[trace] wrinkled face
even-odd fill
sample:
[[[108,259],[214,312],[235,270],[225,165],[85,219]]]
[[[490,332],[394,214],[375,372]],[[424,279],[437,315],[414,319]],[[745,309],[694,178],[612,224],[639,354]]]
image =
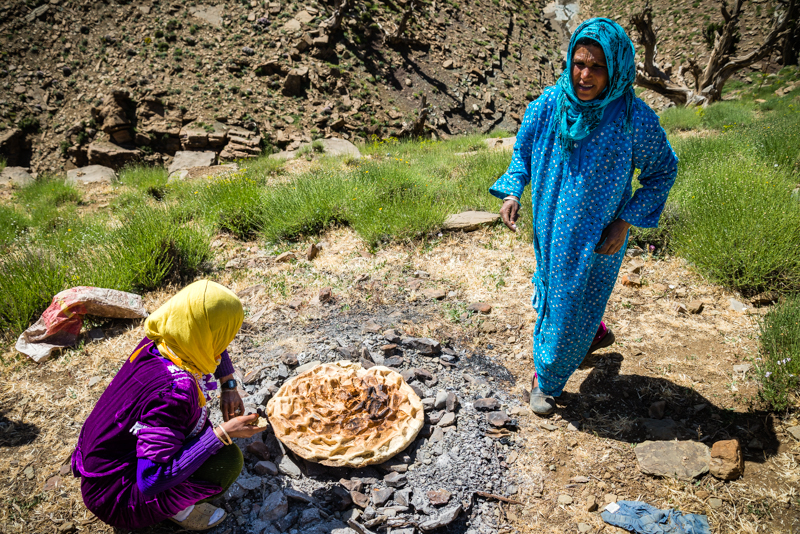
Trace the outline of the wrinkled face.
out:
[[[608,73],[605,55],[601,47],[593,45],[578,45],[575,50],[572,62],[572,81],[574,90],[579,99],[583,101],[589,101],[594,99],[604,90],[608,83]]]

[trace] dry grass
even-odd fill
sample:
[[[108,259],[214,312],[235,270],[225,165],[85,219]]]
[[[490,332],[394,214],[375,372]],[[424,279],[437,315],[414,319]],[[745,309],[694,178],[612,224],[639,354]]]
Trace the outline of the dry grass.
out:
[[[445,234],[436,242],[386,246],[373,255],[352,230],[337,227],[321,236],[322,252],[312,263],[303,259],[308,243],[293,245],[298,261],[278,264],[270,259],[277,251],[262,251],[260,243],[243,243],[221,234],[213,242],[217,270],[210,276],[238,292],[263,284],[242,298],[254,329],[286,317],[301,324],[328,312],[310,303],[321,287],[333,287],[336,305],[343,309],[356,302],[389,304],[420,299],[422,289],[435,287],[457,294],[438,305],[441,314],[423,322],[404,321],[404,328],[413,335],[446,336],[500,358],[518,381],[502,386],[521,394],[531,375],[530,350],[534,314],[529,304],[530,284],[534,263],[530,246],[499,228],[481,230],[470,234]],[[797,500],[799,446],[758,463],[748,462],[746,479],[728,484],[705,477],[700,486],[646,477],[638,472],[631,445],[614,437],[629,432],[634,419],[624,414],[598,413],[582,432],[568,432],[558,414],[549,421],[560,428],[551,433],[539,428],[540,420],[530,415],[519,415],[522,427],[516,438],[526,445],[513,467],[524,506],[503,506],[509,532],[571,532],[580,521],[599,529],[604,525],[599,515],[582,510],[586,488],[601,498],[609,492],[621,499],[642,499],[656,506],[708,514],[714,532],[779,532],[787,500]],[[108,333],[108,340],[76,348],[38,367],[14,355],[8,347],[3,356],[3,388],[0,398],[4,418],[17,426],[0,427],[0,477],[11,482],[0,487],[0,530],[7,532],[52,532],[61,522],[72,521],[84,532],[112,532],[89,514],[81,503],[78,481],[67,474],[55,490],[43,490],[45,483],[67,463],[81,426],[101,392],[143,333],[140,325],[130,324]],[[755,317],[730,311],[726,301],[731,295],[693,274],[681,259],[646,259],[642,276],[649,284],[637,290],[617,285],[605,318],[621,343],[611,348],[623,356],[618,375],[652,376],[666,381],[647,383],[651,390],[639,393],[670,398],[682,387],[695,389],[718,407],[742,411],[755,387],[750,378],[734,383],[731,366],[756,353]],[[457,302],[489,302],[494,308],[491,315],[462,323]],[[680,316],[669,307],[672,301],[686,302],[697,297],[709,302],[701,316]],[[300,353],[308,340],[285,335],[264,342]],[[145,295],[146,306],[151,312],[179,289],[169,288]],[[39,430],[34,441],[11,447],[8,443],[27,424]],[[256,364],[240,351],[236,340],[230,350],[235,364],[245,372]],[[594,368],[580,368],[567,385],[567,392],[577,392]],[[773,519],[758,516],[754,503],[768,502]],[[578,474],[590,476],[591,482],[569,489],[570,478]],[[476,328],[485,319],[498,325],[497,333],[483,333]],[[414,271],[427,271],[431,276],[414,289]],[[574,496],[573,505],[557,505],[557,497],[564,492]],[[711,509],[707,500],[715,495],[725,500],[722,509]],[[237,258],[242,265],[226,270],[225,264]],[[295,310],[286,304],[298,298],[304,303]],[[24,471],[32,465],[34,476],[29,480]],[[709,493],[704,499],[696,495],[700,489]],[[607,525],[604,532],[623,532]],[[102,379],[89,388],[93,376]],[[792,421],[777,422],[778,428]]]

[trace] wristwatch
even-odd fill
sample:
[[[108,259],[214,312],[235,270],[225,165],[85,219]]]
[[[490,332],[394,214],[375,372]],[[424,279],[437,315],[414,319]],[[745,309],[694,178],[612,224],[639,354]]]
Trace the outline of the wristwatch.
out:
[[[237,381],[234,379],[230,379],[220,384],[221,385],[221,389],[224,390],[235,390],[237,386]]]

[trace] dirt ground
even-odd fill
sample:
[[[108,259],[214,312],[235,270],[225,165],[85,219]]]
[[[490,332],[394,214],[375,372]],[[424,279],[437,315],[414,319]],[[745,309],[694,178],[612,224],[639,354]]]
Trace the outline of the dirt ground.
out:
[[[734,377],[733,366],[756,359],[759,309],[733,312],[727,299],[735,296],[703,280],[678,258],[626,257],[621,275],[638,266],[643,284],[639,289],[617,284],[604,318],[617,337],[617,343],[589,358],[570,380],[554,416],[543,420],[524,410],[513,415],[520,423],[517,439],[525,442],[524,453],[506,459],[520,483],[517,497],[524,505],[503,505],[508,532],[577,532],[580,525],[587,532],[624,532],[604,524],[598,512],[587,512],[585,502],[593,495],[602,507],[607,500],[640,499],[657,507],[706,514],[714,532],[793,532],[800,528],[800,445],[783,430],[798,420],[761,411],[752,372]],[[299,260],[280,264],[257,243],[241,243],[221,234],[213,243],[216,267],[206,275],[240,293],[246,308],[245,325],[231,348],[232,360],[243,375],[255,365],[244,349],[259,343],[301,351],[329,321],[366,318],[371,311],[416,308],[425,313],[398,318],[398,327],[415,336],[428,336],[496,357],[510,371],[513,380],[494,379],[494,386],[523,397],[532,373],[531,334],[535,317],[529,302],[534,261],[531,247],[498,226],[466,234],[446,234],[431,242],[388,246],[372,255],[351,229],[333,229],[316,240],[323,248],[314,261],[305,260],[306,242],[293,248]],[[143,333],[139,322],[96,323],[105,330],[105,341],[86,343],[38,366],[19,358],[9,345],[3,355],[3,386],[0,390],[0,481],[0,530],[4,532],[112,532],[83,507],[78,484],[66,468],[81,426],[102,391]],[[666,400],[665,417],[676,421],[677,437],[708,443],[737,436],[744,446],[746,465],[744,477],[734,482],[721,482],[707,474],[690,484],[641,474],[632,447],[647,438],[642,421],[653,401]],[[178,290],[173,287],[145,295],[146,306],[151,312]],[[494,308],[489,316],[468,316],[466,304],[486,301]],[[674,303],[705,302],[700,315],[675,312]],[[315,305],[314,298],[322,287],[332,287],[333,304]],[[432,287],[449,293],[443,301],[428,301],[421,292]],[[178,532],[165,525],[149,532]],[[564,494],[572,497],[572,504],[558,504]],[[431,277],[415,278],[415,271],[426,271]],[[233,523],[227,533],[240,532]]]

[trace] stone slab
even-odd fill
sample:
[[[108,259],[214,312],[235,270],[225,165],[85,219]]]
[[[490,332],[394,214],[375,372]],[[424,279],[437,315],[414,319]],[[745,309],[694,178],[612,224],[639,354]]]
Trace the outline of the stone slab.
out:
[[[709,447],[702,443],[689,441],[645,441],[637,446],[634,451],[641,471],[647,474],[674,478],[685,481],[690,481],[709,471],[711,456]]]
[[[22,187],[30,184],[34,182],[34,177],[23,167],[5,167],[0,174],[0,186],[7,186],[12,185]]]
[[[216,153],[213,151],[176,151],[173,161],[168,170],[170,174],[178,170],[189,169],[197,167],[206,167],[213,166],[216,162]]]
[[[493,224],[500,219],[499,214],[495,213],[480,211],[468,211],[448,216],[443,225],[443,229],[448,230],[470,232],[476,230],[482,226],[487,226]]]
[[[117,179],[116,171],[108,167],[100,165],[92,165],[67,171],[67,181],[74,184],[93,183],[111,183]]]

